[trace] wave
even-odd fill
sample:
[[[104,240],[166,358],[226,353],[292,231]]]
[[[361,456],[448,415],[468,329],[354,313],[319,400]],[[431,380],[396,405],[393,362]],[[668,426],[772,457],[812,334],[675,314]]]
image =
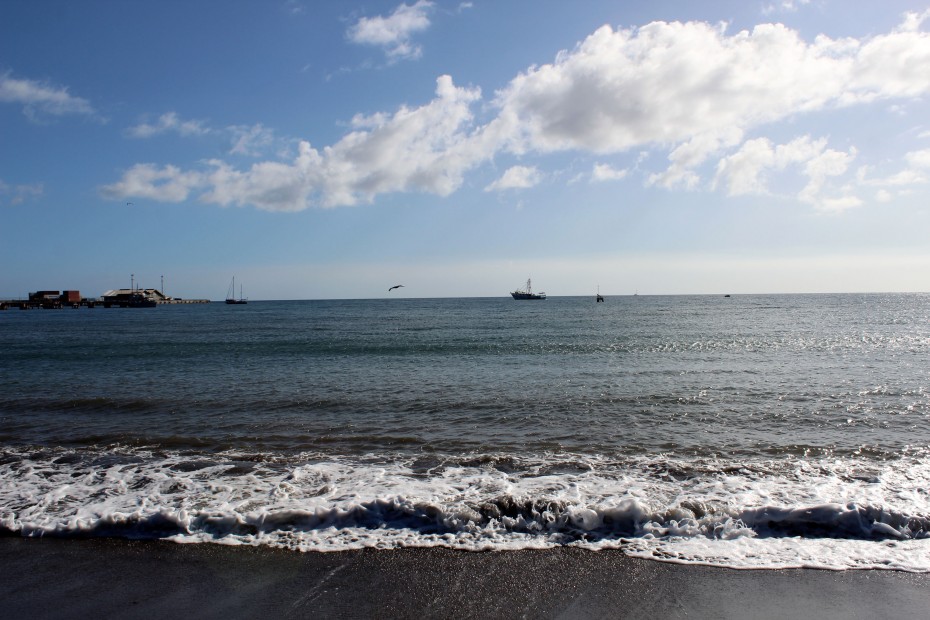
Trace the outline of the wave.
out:
[[[717,460],[679,461],[653,457],[613,459],[578,455],[431,457],[387,459],[378,456],[338,460],[307,453],[296,459],[270,455],[153,453],[135,449],[105,452],[56,449],[22,450],[0,453],[0,534],[73,538],[98,536],[272,546],[308,551],[419,546],[442,546],[472,550],[538,548],[570,545],[593,549],[618,548],[638,557],[743,568],[814,566],[821,568],[886,568],[930,572],[930,508],[922,485],[930,468],[920,457],[879,464],[848,459],[723,462]]]
[[[122,536],[133,538],[208,537],[217,540],[304,533],[332,530],[405,531],[415,536],[457,536],[461,547],[474,540],[518,534],[534,537],[547,544],[565,544],[642,538],[667,539],[678,537],[728,540],[741,537],[762,538],[797,537],[877,541],[894,540],[917,540],[930,538],[930,517],[904,514],[883,507],[831,504],[793,508],[767,506],[742,510],[730,509],[697,516],[686,516],[704,512],[690,501],[656,513],[636,499],[625,499],[612,506],[591,507],[550,500],[501,497],[478,505],[453,508],[399,497],[369,500],[345,507],[310,510],[291,509],[247,512],[203,510],[186,511],[163,507],[150,511],[114,512],[91,517],[78,517],[41,523],[19,519],[11,511],[0,518],[0,531],[6,534],[67,537]],[[323,551],[337,548],[323,545]]]

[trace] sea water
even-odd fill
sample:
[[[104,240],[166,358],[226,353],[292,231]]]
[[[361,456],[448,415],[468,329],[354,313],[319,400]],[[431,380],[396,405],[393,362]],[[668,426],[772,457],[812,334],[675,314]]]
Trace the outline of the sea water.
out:
[[[436,546],[480,550],[556,547],[615,548],[637,557],[743,568],[784,567],[930,569],[930,296],[915,294],[694,296],[555,297],[542,301],[515,301],[509,298],[251,302],[247,305],[162,306],[152,309],[9,310],[0,313],[0,534],[69,537],[101,536],[275,546],[307,551]]]

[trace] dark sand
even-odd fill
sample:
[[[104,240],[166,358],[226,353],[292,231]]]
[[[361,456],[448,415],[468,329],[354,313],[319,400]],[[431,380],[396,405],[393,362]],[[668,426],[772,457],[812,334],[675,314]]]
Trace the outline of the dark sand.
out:
[[[805,570],[749,571],[678,565],[633,559],[615,551],[595,552],[566,548],[552,550],[474,553],[439,549],[303,553],[257,548],[111,540],[59,540],[0,537],[0,618],[248,618],[461,617],[664,618],[930,618],[930,575],[882,571],[827,571]]]

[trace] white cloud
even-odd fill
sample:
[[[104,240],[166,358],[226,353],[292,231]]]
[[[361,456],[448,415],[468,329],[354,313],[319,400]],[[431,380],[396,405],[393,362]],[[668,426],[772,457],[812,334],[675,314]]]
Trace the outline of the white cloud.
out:
[[[806,5],[810,3],[810,0],[782,0],[779,2],[773,3],[763,6],[762,11],[763,14],[768,15],[781,12],[793,12],[797,11],[800,5]]]
[[[33,80],[15,79],[7,73],[0,76],[0,103],[10,103],[23,105],[23,111],[31,120],[40,121],[43,115],[60,116],[72,114],[76,115],[93,116],[97,113],[86,99],[70,95],[67,88],[55,86]]]
[[[654,22],[638,29],[614,31],[610,26],[601,27],[572,50],[559,53],[554,63],[533,67],[516,77],[498,96],[500,134],[515,152],[533,151],[548,152],[573,149],[610,154],[647,145],[678,145],[699,136],[717,137],[742,132],[804,112],[884,98],[920,96],[930,91],[930,34],[905,28],[866,40],[818,38],[807,44],[798,33],[781,24],[763,24],[728,36],[723,27],[700,22],[676,23]]]
[[[816,206],[820,211],[839,213],[862,205],[862,200],[854,196],[843,196],[839,197],[821,197],[816,199]]]
[[[255,156],[259,156],[276,143],[275,142],[274,132],[260,123],[250,126],[233,126],[226,128],[233,135],[233,143],[229,153],[233,154]]]
[[[907,164],[905,168],[891,175],[880,177],[871,177],[872,168],[861,166],[857,172],[857,182],[862,186],[903,188],[914,185],[926,184],[930,179],[930,149],[909,152],[904,155],[904,159]]]
[[[449,76],[441,76],[437,81],[436,98],[420,108],[402,107],[392,115],[377,115],[357,120],[357,128],[331,147],[326,147],[322,153],[325,167],[323,205],[354,204],[360,200],[370,201],[380,193],[414,190],[430,192],[443,196],[449,195],[461,185],[464,173],[494,153],[486,144],[484,136],[468,134],[473,118],[469,105],[480,99],[480,90],[456,87]]]
[[[482,135],[467,133],[472,121],[470,105],[480,98],[480,90],[456,87],[447,75],[437,79],[436,98],[419,108],[402,107],[392,115],[380,114],[353,119],[353,130],[335,144],[318,151],[305,141],[300,142],[298,156],[291,162],[261,162],[244,171],[217,160],[209,162],[210,170],[200,173],[184,173],[171,166],[159,169],[148,164],[139,165],[127,171],[120,182],[102,188],[104,195],[116,198],[164,196],[167,201],[180,201],[201,190],[199,200],[224,205],[251,205],[271,211],[298,211],[316,204],[329,207],[351,205],[372,200],[379,194],[403,191],[421,191],[447,196],[461,185],[464,173],[491,155]]]
[[[360,18],[347,32],[348,39],[354,43],[373,45],[383,47],[390,61],[418,58],[422,53],[421,48],[410,41],[412,34],[426,30],[430,25],[428,14],[434,3],[428,0],[419,0],[414,5],[401,4],[387,17],[380,16]]]
[[[651,185],[655,184],[666,188],[683,187],[687,189],[694,189],[700,180],[694,169],[714,154],[725,148],[737,145],[743,139],[743,132],[736,128],[731,128],[718,134],[712,133],[697,135],[675,148],[669,156],[671,164],[665,172],[658,174],[652,174],[647,180],[647,184]]]
[[[714,184],[725,184],[729,196],[749,194],[764,194],[769,192],[768,175],[772,172],[780,172],[792,166],[799,168],[808,179],[806,186],[797,194],[798,199],[822,209],[835,211],[861,204],[859,199],[848,195],[833,197],[824,196],[824,188],[828,179],[845,174],[857,153],[855,149],[843,152],[826,148],[826,139],[812,140],[808,135],[794,139],[786,144],[774,146],[768,138],[760,138],[746,141],[737,153],[721,159],[717,167],[717,173]]]
[[[910,152],[905,155],[905,159],[911,167],[930,170],[930,148],[918,151]]]
[[[628,174],[628,169],[616,169],[607,164],[595,164],[591,174],[591,182],[601,182],[619,180],[625,178]]]
[[[861,201],[853,196],[831,197],[822,196],[824,186],[828,178],[841,176],[846,172],[857,154],[856,148],[852,148],[846,153],[834,150],[826,150],[815,155],[807,160],[804,165],[804,172],[809,179],[808,183],[798,195],[799,199],[826,210],[837,211],[860,205]]]
[[[524,189],[532,187],[538,184],[542,178],[540,172],[536,167],[520,166],[514,166],[506,170],[501,177],[492,183],[485,187],[485,191],[501,191],[511,189]]]
[[[147,138],[171,131],[176,132],[182,136],[191,136],[202,135],[209,133],[209,129],[204,125],[203,121],[195,120],[182,121],[176,112],[170,112],[162,114],[155,124],[143,123],[127,129],[126,133],[131,137],[138,138]]]
[[[788,144],[775,146],[768,138],[758,138],[745,142],[737,152],[720,160],[713,186],[723,183],[726,187],[728,195],[732,196],[755,193],[764,194],[768,192],[767,174],[771,171],[781,171],[793,164],[800,164],[810,160],[822,152],[826,145],[826,140],[811,141],[810,136],[798,137]]]
[[[922,14],[908,13],[903,24],[893,32],[867,40],[857,47],[849,80],[840,96],[840,101],[868,101],[896,97],[918,97],[930,92],[930,72],[925,70],[930,64],[930,34],[920,31],[919,27],[930,15],[929,11]]]
[[[826,141],[805,137],[777,146],[765,137],[742,142],[750,130],[760,136],[765,126],[805,113],[880,100],[907,99],[930,95],[930,35],[918,29],[929,13],[906,16],[901,26],[886,34],[862,39],[832,39],[821,35],[809,43],[783,24],[764,24],[729,35],[724,25],[655,22],[636,29],[616,31],[605,25],[569,51],[560,52],[553,63],[528,68],[495,95],[488,124],[476,125],[470,107],[481,99],[480,89],[456,87],[448,75],[438,78],[435,98],[422,106],[353,117],[350,130],[333,145],[314,148],[305,140],[293,161],[265,161],[243,170],[221,161],[211,162],[208,169],[173,183],[180,169],[130,168],[123,180],[105,188],[113,195],[134,190],[151,195],[179,196],[185,192],[207,202],[255,206],[271,210],[299,210],[315,205],[332,207],[373,201],[381,193],[415,191],[447,196],[462,186],[464,173],[502,152],[538,155],[569,150],[598,154],[668,149],[668,169],[648,175],[645,183],[662,187],[696,189],[712,158],[722,155],[710,188],[722,187],[730,196],[767,191],[771,174],[787,171],[798,173],[807,185],[796,197],[824,209],[853,205],[850,188],[833,187],[858,154],[826,149]],[[410,36],[428,27],[431,2],[400,5],[389,17],[361,18],[349,31],[354,42],[383,45],[392,54],[403,55],[411,51]],[[260,125],[236,134],[233,153],[254,153],[269,135]],[[518,187],[518,173],[510,171],[488,188]],[[523,183],[539,182],[541,170],[528,166],[537,176],[523,176]],[[922,169],[910,166],[912,177]]]
[[[113,199],[120,199],[128,197],[146,198],[164,202],[180,202],[186,200],[192,190],[203,185],[204,181],[202,174],[195,172],[185,172],[174,166],[165,166],[160,168],[152,164],[137,164],[125,172],[120,182],[102,187],[101,192],[105,197]]]
[[[44,193],[44,188],[42,184],[37,184],[27,185],[23,184],[14,186],[10,186],[2,180],[0,180],[0,197],[10,205],[17,205],[38,197]]]
[[[285,11],[293,15],[299,15],[305,13],[305,8],[303,4],[298,0],[285,0],[283,7]]]
[[[211,128],[202,120],[182,120],[176,112],[168,112],[160,116],[156,122],[152,123],[144,122],[129,128],[125,131],[125,135],[134,138],[144,139],[171,132],[176,133],[183,137],[200,136],[211,134],[224,133],[229,134],[231,142],[229,153],[235,155],[243,155],[257,157],[268,152],[276,143],[274,131],[259,123],[251,126],[243,125],[235,125],[220,129]]]

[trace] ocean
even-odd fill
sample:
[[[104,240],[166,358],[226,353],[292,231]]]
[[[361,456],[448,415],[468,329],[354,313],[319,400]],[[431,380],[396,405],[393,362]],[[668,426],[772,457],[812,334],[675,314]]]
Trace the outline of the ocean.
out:
[[[126,309],[0,311],[0,535],[71,538],[106,537],[281,547],[304,551],[438,546],[477,551],[574,546],[592,550],[617,548],[634,557],[739,568],[892,569],[930,573],[930,294],[850,294],[842,295],[626,296],[551,297],[543,302],[505,298],[278,301]]]

